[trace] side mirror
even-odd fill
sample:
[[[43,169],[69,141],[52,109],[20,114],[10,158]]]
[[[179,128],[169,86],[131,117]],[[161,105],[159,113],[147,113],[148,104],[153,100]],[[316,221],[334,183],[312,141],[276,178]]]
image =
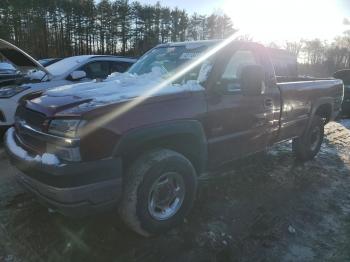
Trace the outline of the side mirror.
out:
[[[69,76],[70,80],[71,80],[75,81],[80,80],[84,78],[86,78],[86,72],[84,71],[74,71],[70,74],[70,78]]]
[[[248,65],[243,68],[241,72],[240,81],[242,94],[246,96],[258,96],[262,94],[263,90],[263,84],[265,77],[264,71],[262,67],[258,65]]]

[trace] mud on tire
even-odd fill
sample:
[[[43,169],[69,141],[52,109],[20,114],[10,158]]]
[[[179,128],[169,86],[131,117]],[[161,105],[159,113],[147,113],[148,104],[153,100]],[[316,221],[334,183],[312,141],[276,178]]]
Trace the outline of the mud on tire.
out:
[[[302,136],[294,139],[292,144],[293,152],[298,160],[303,161],[307,161],[313,159],[319,151],[324,137],[324,120],[319,116],[315,115],[312,120],[310,127],[306,130]]]
[[[182,222],[184,218],[190,210],[193,204],[195,198],[197,186],[197,178],[195,170],[190,161],[182,155],[174,151],[166,149],[156,149],[148,152],[140,156],[131,166],[127,173],[123,194],[119,210],[120,215],[123,220],[131,229],[144,236],[149,236],[158,234],[166,231]],[[169,203],[169,209],[165,208],[165,213],[160,207],[158,211],[155,202],[161,206],[168,201]],[[172,191],[177,195],[181,195],[171,203]],[[171,190],[173,183],[175,188]],[[181,194],[176,192],[182,190]]]

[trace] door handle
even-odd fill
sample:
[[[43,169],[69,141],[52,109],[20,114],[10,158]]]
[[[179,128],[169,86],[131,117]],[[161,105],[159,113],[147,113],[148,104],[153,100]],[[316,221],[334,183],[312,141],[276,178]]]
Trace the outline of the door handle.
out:
[[[269,98],[268,98],[264,100],[264,106],[265,108],[269,108],[273,107],[273,100]]]

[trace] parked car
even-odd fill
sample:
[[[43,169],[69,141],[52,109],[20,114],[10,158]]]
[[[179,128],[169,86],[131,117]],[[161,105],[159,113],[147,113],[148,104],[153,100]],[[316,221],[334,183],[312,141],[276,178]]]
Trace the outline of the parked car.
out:
[[[345,70],[340,70],[333,74],[334,78],[340,79],[343,81],[344,85],[344,97],[342,107],[342,114],[346,116],[350,116],[350,69],[343,69]]]
[[[44,67],[37,61],[23,51],[11,44],[5,41],[0,39],[0,53],[15,65],[20,71],[24,72],[30,70],[27,76],[26,84],[7,86],[0,88],[0,128],[5,129],[14,124],[14,117],[19,101],[25,96],[33,92],[41,92],[47,89],[73,83],[84,82],[90,81],[97,78],[104,78],[114,72],[125,72],[137,59],[117,56],[97,55],[89,55],[75,56],[63,59],[49,66]]]
[[[20,72],[16,70],[17,69],[10,64],[11,63],[4,62],[0,62],[0,87],[16,83],[17,81],[23,77],[23,76]]]
[[[18,71],[9,63],[5,62],[0,62],[0,74],[14,74]]]
[[[266,48],[259,44],[242,42],[204,41],[164,44],[157,46],[142,57],[126,73],[112,76],[103,81],[86,83],[55,88],[23,102],[18,110],[15,127],[8,130],[5,142],[11,161],[23,173],[16,173],[18,179],[27,189],[35,194],[49,206],[66,215],[78,216],[119,206],[120,215],[131,228],[142,235],[147,236],[163,232],[183,221],[193,205],[196,194],[198,177],[230,161],[263,150],[276,143],[292,139],[295,156],[301,161],[313,159],[320,149],[324,135],[324,125],[335,118],[340,111],[343,94],[343,82],[337,79],[278,83]]]
[[[63,59],[61,58],[44,58],[46,59],[42,59],[38,60],[39,63],[45,67],[46,67],[59,61]]]

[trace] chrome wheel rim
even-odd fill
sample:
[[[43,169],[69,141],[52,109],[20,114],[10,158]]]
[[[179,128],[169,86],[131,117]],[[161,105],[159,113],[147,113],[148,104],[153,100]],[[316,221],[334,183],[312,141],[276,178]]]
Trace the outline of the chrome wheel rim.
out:
[[[185,184],[182,176],[175,172],[167,172],[158,178],[153,184],[150,191],[148,199],[148,210],[150,214],[154,219],[159,220],[165,220],[170,218],[176,214],[182,205],[185,195]]]
[[[312,151],[316,150],[317,147],[321,136],[320,128],[319,127],[315,127],[312,131],[311,133],[310,140],[311,141],[310,148]]]

